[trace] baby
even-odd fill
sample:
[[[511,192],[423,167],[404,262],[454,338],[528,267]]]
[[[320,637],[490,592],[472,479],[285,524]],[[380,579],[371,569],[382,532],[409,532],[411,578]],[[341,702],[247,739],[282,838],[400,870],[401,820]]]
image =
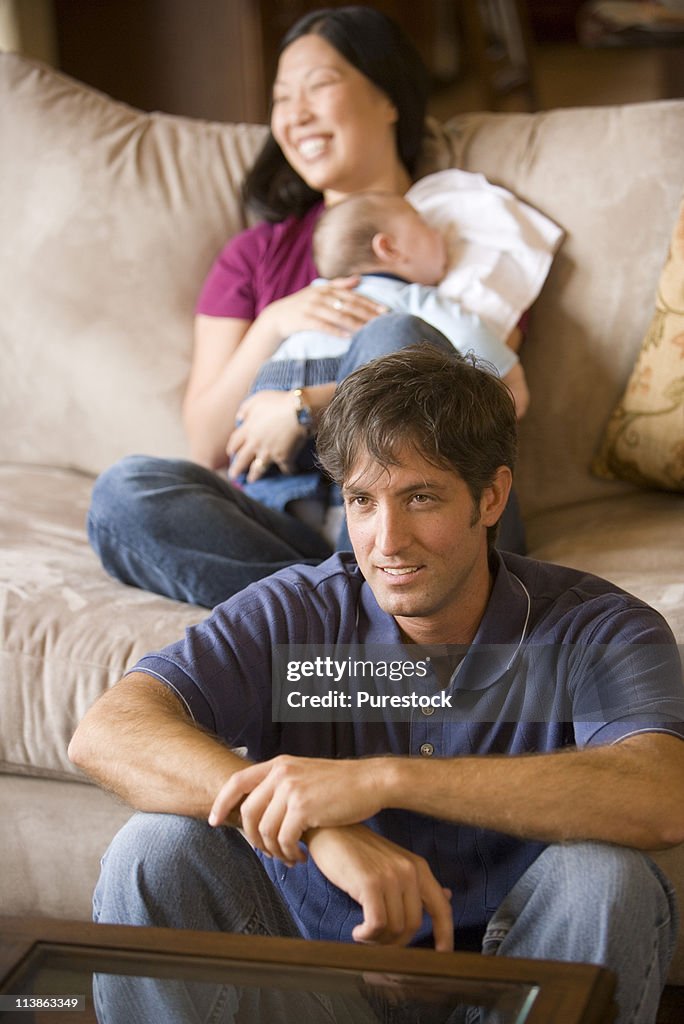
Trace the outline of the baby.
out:
[[[321,217],[316,227],[313,242],[315,262],[322,276],[316,283],[324,283],[325,279],[361,275],[357,290],[394,311],[414,314],[437,328],[462,353],[472,352],[493,366],[511,390],[519,419],[525,413],[529,399],[524,373],[514,349],[494,336],[476,315],[462,310],[458,303],[440,296],[436,287],[447,270],[446,240],[437,229],[429,226],[409,202],[401,197],[387,193],[358,193],[329,208]],[[312,330],[299,331],[285,339],[257,376],[253,390],[274,386],[274,380],[280,376],[275,365],[285,360],[325,362],[325,377],[335,379],[334,364],[348,349],[351,340]]]

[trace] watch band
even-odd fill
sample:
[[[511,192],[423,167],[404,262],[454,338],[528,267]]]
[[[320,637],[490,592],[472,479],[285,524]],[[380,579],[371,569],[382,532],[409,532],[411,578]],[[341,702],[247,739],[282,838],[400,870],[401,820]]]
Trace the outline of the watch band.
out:
[[[297,388],[290,393],[293,395],[295,406],[295,412],[298,423],[306,429],[308,436],[314,433],[314,419],[313,412],[309,404],[305,401],[303,388]]]

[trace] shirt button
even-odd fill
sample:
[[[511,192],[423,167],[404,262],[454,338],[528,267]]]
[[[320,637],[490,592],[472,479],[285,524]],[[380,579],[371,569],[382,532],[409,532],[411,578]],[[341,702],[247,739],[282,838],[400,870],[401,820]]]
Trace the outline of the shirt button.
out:
[[[434,747],[431,743],[427,742],[421,745],[420,750],[420,755],[424,757],[431,757],[434,752]]]
[[[435,708],[431,705],[421,707],[421,711],[424,716],[430,716],[434,714]]]

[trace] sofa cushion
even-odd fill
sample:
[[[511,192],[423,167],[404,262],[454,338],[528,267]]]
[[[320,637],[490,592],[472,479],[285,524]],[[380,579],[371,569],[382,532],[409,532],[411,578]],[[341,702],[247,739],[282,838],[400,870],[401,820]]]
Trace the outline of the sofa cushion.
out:
[[[158,455],[185,454],[186,444],[180,421],[180,405],[189,366],[194,305],[199,287],[215,255],[227,238],[247,224],[240,199],[240,180],[265,136],[260,126],[228,126],[136,111],[54,71],[8,53],[0,57],[0,385],[3,429],[0,435],[0,459],[67,466],[97,472],[124,454],[140,451]]]
[[[684,491],[684,200],[672,236],[668,258],[659,280],[654,313],[625,392],[613,411],[593,466],[594,472],[609,479],[622,478],[642,485]]]
[[[106,577],[88,543],[83,525],[93,480],[72,471],[34,467],[1,466],[0,471],[0,595],[2,707],[0,718],[0,771],[71,779],[80,775],[66,756],[68,741],[87,708],[142,654],[179,638],[186,626],[203,618],[208,612],[125,586]]]
[[[684,501],[678,494],[639,490],[630,494],[584,502],[534,517],[527,523],[527,536],[531,555],[536,558],[590,571],[611,581],[655,607],[667,619],[679,644],[684,644],[684,546],[680,543]]]
[[[3,829],[2,846],[3,858],[2,915],[33,916],[90,920],[92,916],[92,894],[98,878],[101,858],[115,834],[131,815],[131,809],[103,790],[82,782],[3,775],[0,791],[0,815],[3,822],[11,822],[11,828]]]

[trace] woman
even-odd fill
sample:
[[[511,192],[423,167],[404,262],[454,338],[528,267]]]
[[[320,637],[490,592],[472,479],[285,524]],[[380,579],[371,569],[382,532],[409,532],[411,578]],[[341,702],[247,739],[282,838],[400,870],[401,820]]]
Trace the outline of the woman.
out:
[[[295,562],[315,564],[330,554],[333,546],[315,529],[292,513],[322,485],[317,473],[261,480],[271,463],[286,471],[331,397],[335,385],[311,380],[292,381],[292,390],[263,391],[243,401],[258,368],[292,332],[310,327],[355,337],[342,375],[379,354],[424,338],[443,343],[443,337],[412,317],[376,318],[384,308],[352,291],[356,278],[338,279],[319,289],[308,284],[317,274],[311,255],[311,232],[322,207],[355,192],[371,189],[403,193],[409,188],[421,148],[428,80],[417,52],[392,21],[371,7],[350,7],[316,11],[300,19],[283,40],[273,94],[271,133],[246,183],[245,197],[267,220],[228,243],[211,271],[198,302],[193,360],[184,406],[184,419],[194,462],[129,457],[105,473],[96,483],[89,520],[89,535],[107,570],[124,582],[209,608],[257,579]],[[247,473],[246,489],[237,489],[215,472],[230,464],[230,476]],[[260,502],[250,496],[250,486],[259,483]]]

